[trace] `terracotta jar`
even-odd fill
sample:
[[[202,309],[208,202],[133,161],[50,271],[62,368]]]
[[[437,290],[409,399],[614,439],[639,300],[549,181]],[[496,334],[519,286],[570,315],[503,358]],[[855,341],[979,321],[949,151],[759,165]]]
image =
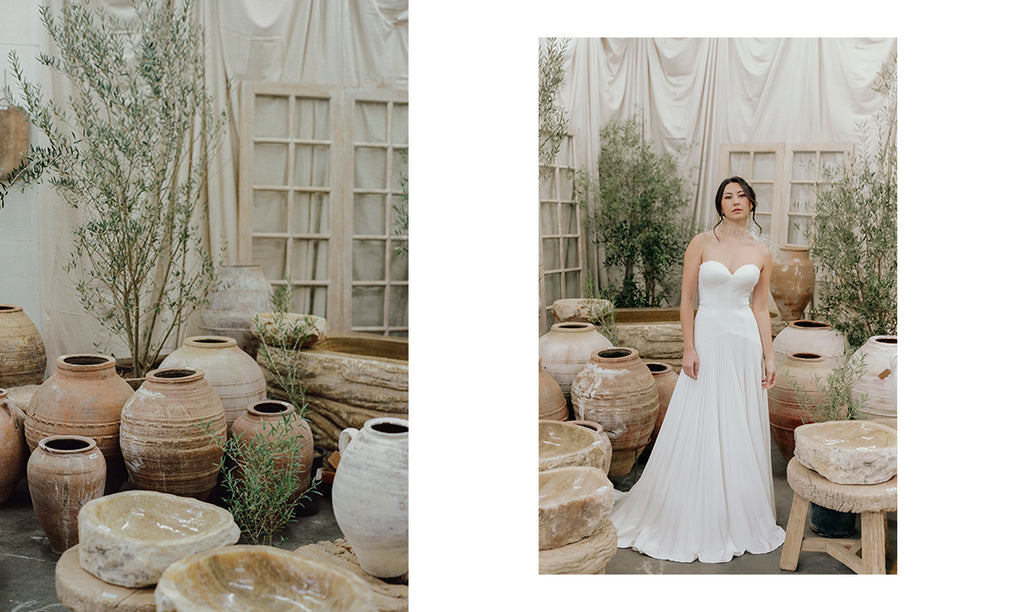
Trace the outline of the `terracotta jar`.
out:
[[[657,437],[665,417],[669,403],[674,392],[678,379],[678,375],[671,366],[660,362],[647,362],[647,366],[655,380],[658,392],[659,406],[659,410],[654,429],[651,436],[651,441],[648,448],[652,447]]]
[[[217,278],[208,295],[209,302],[200,312],[200,329],[212,335],[232,337],[237,341],[239,348],[251,356],[256,357],[258,341],[250,329],[254,314],[272,311],[271,295],[272,287],[264,276],[259,264],[248,264],[246,265],[225,265],[219,269]]]
[[[103,496],[106,479],[106,467],[104,456],[91,438],[73,435],[57,435],[43,438],[30,456],[27,466],[27,479],[33,507],[54,552],[59,554],[78,543],[78,513],[86,502]]]
[[[35,325],[28,317],[20,306],[0,304],[0,387],[6,388],[40,383],[44,380],[47,358],[42,338]]]
[[[238,348],[236,339],[224,336],[195,336],[186,338],[183,345],[171,353],[162,363],[163,368],[190,368],[202,370],[207,381],[221,399],[225,411],[226,425],[229,431],[236,419],[245,412],[252,403],[266,399],[266,382],[261,368],[253,358]]]
[[[782,320],[787,321],[801,318],[804,310],[813,295],[815,278],[814,266],[808,255],[809,248],[805,246],[784,246],[779,248],[774,257],[770,291],[779,309]]]
[[[126,381],[116,374],[114,357],[97,354],[71,354],[58,357],[55,372],[36,391],[30,401],[25,422],[25,434],[29,447],[33,449],[43,437],[60,434],[74,434],[91,438],[105,457],[107,479],[105,491],[111,493],[119,490],[127,477],[119,443],[121,409],[134,392]]]
[[[313,438],[310,426],[306,420],[297,414],[293,405],[287,402],[275,400],[261,400],[251,404],[243,414],[236,420],[231,428],[232,435],[241,442],[249,442],[260,436],[281,440],[296,438],[301,439],[300,450],[296,459],[297,465],[297,482],[291,498],[294,502],[309,485],[314,452]],[[280,473],[288,469],[292,457],[290,453],[286,456],[279,453],[275,460],[275,467]],[[246,465],[245,446],[242,446],[242,455],[239,459],[239,469],[244,470]]]
[[[625,347],[614,347],[594,351],[586,365],[574,379],[571,388],[573,406],[578,419],[599,422],[611,441],[613,453],[609,476],[620,477],[629,473],[636,459],[649,442],[658,416],[659,406],[657,384],[646,364],[642,362],[636,349]]]
[[[773,340],[773,346],[778,360],[783,355],[803,352],[819,354],[826,357],[840,358],[844,356],[847,348],[846,337],[833,328],[829,323],[822,321],[803,319],[786,322],[786,325]]]
[[[897,347],[897,336],[872,336],[850,356],[855,363],[863,358],[865,368],[860,379],[853,387],[853,393],[866,395],[865,402],[861,410],[868,419],[897,417],[895,377],[895,362]]]
[[[24,476],[28,454],[24,439],[23,421],[24,416],[14,402],[9,399],[6,389],[0,388],[0,505],[6,503],[20,479]]]
[[[571,386],[574,378],[587,363],[592,353],[598,349],[611,348],[612,344],[605,336],[600,333],[592,323],[580,322],[554,323],[549,331],[539,339],[539,349],[542,369],[554,377],[568,402],[571,402]]]
[[[567,402],[557,381],[540,366],[539,371],[539,419],[564,421],[568,419]]]
[[[777,357],[777,376],[775,386],[767,392],[769,407],[769,417],[771,437],[787,462],[794,457],[794,430],[802,424],[815,422],[813,415],[804,410],[800,402],[805,392],[807,401],[812,407],[822,399],[823,391],[819,389],[819,382],[823,386],[831,370],[839,364],[838,360],[813,353],[797,353]]]
[[[346,428],[339,435],[340,458],[332,490],[333,509],[338,524],[354,551],[364,573],[380,578],[392,578],[404,575],[408,570],[408,420],[391,417],[379,417],[367,421],[361,429]]]
[[[224,411],[219,397],[207,381],[202,371],[188,368],[162,368],[148,373],[145,381],[126,403],[122,411],[120,444],[128,472],[129,483],[133,488],[157,491],[206,500],[216,484],[226,435]]]

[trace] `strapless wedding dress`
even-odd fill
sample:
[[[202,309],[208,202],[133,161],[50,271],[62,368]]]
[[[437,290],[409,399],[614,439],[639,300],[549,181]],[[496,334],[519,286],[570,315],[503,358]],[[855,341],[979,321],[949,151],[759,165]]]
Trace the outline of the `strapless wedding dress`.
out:
[[[694,344],[699,360],[696,381],[681,373],[653,450],[638,482],[616,502],[611,518],[617,530],[619,548],[630,547],[650,557],[681,562],[727,562],[740,553],[767,553],[782,545],[786,532],[776,524],[770,450],[767,393],[760,387],[763,374],[760,336],[749,302],[760,273],[758,266],[746,263],[733,273],[721,262],[711,260],[703,262],[698,271],[699,307],[694,323]]]

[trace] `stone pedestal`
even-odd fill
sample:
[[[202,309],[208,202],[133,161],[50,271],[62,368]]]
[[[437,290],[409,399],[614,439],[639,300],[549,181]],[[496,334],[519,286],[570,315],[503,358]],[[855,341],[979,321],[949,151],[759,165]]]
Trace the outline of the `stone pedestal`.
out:
[[[157,609],[154,593],[155,586],[140,588],[129,588],[107,583],[84,570],[80,565],[79,546],[77,545],[63,552],[56,566],[55,575],[55,585],[58,598],[67,608],[74,610],[103,610],[113,612],[151,612]]]

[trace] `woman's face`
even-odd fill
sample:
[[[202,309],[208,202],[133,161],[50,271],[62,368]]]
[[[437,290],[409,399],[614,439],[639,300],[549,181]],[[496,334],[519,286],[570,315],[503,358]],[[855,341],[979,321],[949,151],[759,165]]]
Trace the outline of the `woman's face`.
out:
[[[742,186],[736,182],[727,184],[724,190],[721,201],[721,210],[725,218],[735,221],[741,221],[745,219],[749,216],[751,208],[750,200]]]

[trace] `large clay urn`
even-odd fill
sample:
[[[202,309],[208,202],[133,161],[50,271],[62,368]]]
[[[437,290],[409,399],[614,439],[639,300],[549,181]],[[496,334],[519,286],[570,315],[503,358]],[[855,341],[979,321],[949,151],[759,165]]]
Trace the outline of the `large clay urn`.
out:
[[[42,338],[36,326],[28,317],[20,306],[0,304],[0,387],[6,388],[40,383],[44,380],[47,358]]]
[[[233,337],[240,348],[254,358],[257,354],[258,340],[250,329],[254,314],[272,311],[271,295],[273,289],[264,276],[260,265],[256,264],[246,265],[225,265],[219,269],[217,278],[208,295],[209,303],[200,311],[201,329],[211,335]]]
[[[567,402],[557,381],[540,366],[539,371],[539,381],[538,385],[539,397],[539,420],[555,420],[564,421],[568,419]]]
[[[649,448],[653,446],[664,420],[667,410],[678,380],[678,375],[671,366],[660,362],[647,362],[647,366],[655,380],[658,392],[659,404],[659,410],[654,429],[652,433]]]
[[[894,372],[897,347],[897,337],[881,335],[871,337],[850,356],[855,368],[859,361],[863,360],[864,370],[859,381],[853,385],[852,393],[864,396],[864,403],[861,409],[864,418],[871,419],[897,417],[896,392]]]
[[[778,360],[784,355],[803,352],[819,354],[826,357],[839,358],[844,356],[848,347],[845,336],[836,330],[828,323],[823,321],[802,319],[785,322],[785,327],[774,337],[773,346]]]
[[[165,358],[161,364],[162,368],[189,368],[203,370],[206,379],[220,398],[225,412],[226,425],[229,431],[233,424],[253,403],[266,398],[266,381],[261,368],[253,358],[238,347],[236,339],[224,336],[193,336],[185,339],[184,344]]]
[[[797,353],[778,356],[776,364],[777,374],[775,386],[768,390],[769,416],[771,437],[787,462],[794,456],[795,443],[794,430],[802,424],[815,422],[813,414],[802,407],[800,399],[805,399],[811,408],[820,401],[824,394],[824,386],[830,371],[839,365],[839,360],[814,353]]]
[[[614,347],[594,351],[589,361],[574,379],[571,388],[573,406],[578,419],[599,422],[611,441],[613,453],[609,476],[620,477],[629,473],[636,459],[650,441],[659,411],[659,399],[656,381],[647,366],[640,358],[637,350],[629,347]]]
[[[30,401],[25,422],[25,436],[29,447],[34,449],[40,440],[50,435],[69,434],[89,437],[94,441],[106,460],[106,494],[119,491],[126,478],[126,470],[122,459],[119,437],[122,408],[134,392],[126,381],[116,374],[114,357],[97,354],[67,354],[57,359],[55,372],[36,391]]]
[[[277,450],[274,461],[276,471],[280,474],[291,472],[296,475],[297,480],[290,499],[294,502],[309,486],[314,453],[313,437],[309,423],[297,413],[293,405],[283,401],[265,399],[252,403],[234,423],[230,430],[233,436],[242,443],[239,450],[238,467],[244,472],[248,463],[253,441],[262,439],[271,443],[273,448]],[[298,439],[298,453],[294,454],[287,450],[283,449],[281,445],[292,439]]]
[[[121,447],[128,472],[129,483],[133,488],[156,491],[206,500],[216,485],[226,434],[225,416],[220,398],[206,380],[203,371],[189,368],[162,368],[147,373],[146,380],[125,404],[121,416]]]
[[[104,456],[91,438],[72,435],[58,435],[43,438],[32,453],[27,463],[27,479],[33,507],[54,552],[59,554],[78,543],[78,513],[86,502],[103,496],[106,477]]]
[[[805,246],[784,246],[779,248],[774,257],[770,290],[784,322],[801,318],[804,310],[813,295],[815,278],[814,266],[808,255],[809,248]]]
[[[571,402],[571,386],[574,378],[588,362],[592,353],[597,350],[612,347],[612,343],[598,331],[592,323],[584,322],[567,322],[553,324],[549,331],[539,339],[539,349],[542,369],[556,379],[567,401]]]
[[[6,503],[18,482],[24,476],[28,454],[24,439],[23,422],[24,416],[14,402],[9,399],[6,389],[0,388],[0,505]]]
[[[338,525],[355,552],[360,566],[365,573],[380,578],[396,578],[408,572],[408,420],[391,417],[379,417],[367,421],[361,429],[346,428],[339,435],[340,458],[332,490],[333,509]]]

